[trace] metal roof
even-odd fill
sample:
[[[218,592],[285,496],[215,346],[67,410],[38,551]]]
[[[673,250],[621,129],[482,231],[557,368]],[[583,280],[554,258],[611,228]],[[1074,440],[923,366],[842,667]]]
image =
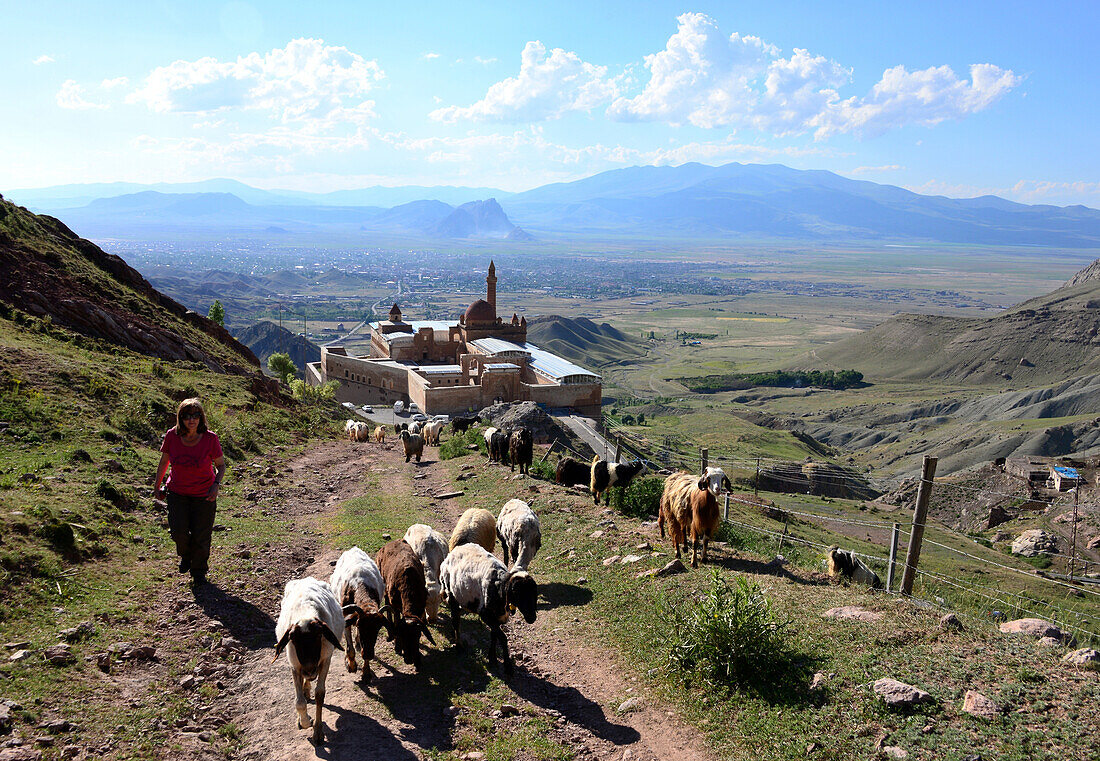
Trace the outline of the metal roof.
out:
[[[1053,470],[1063,477],[1068,478],[1079,479],[1080,477],[1079,473],[1075,468],[1063,466],[1053,466]]]
[[[521,369],[519,366],[509,363],[492,363],[483,365],[484,369],[496,371],[506,371],[510,372],[513,371],[517,372]]]
[[[488,337],[469,341],[470,345],[482,351],[488,355],[493,356],[504,354],[513,353],[528,355],[529,351],[522,345],[502,339]]]
[[[602,377],[553,353],[543,350],[531,343],[525,343],[522,348],[532,356],[529,365],[535,372],[559,383],[593,383],[602,381]]]
[[[424,375],[439,375],[462,374],[462,369],[460,365],[434,365],[432,366],[422,366],[418,368],[417,372]]]
[[[449,331],[453,324],[441,321],[415,321],[400,323],[411,328],[411,332],[395,332],[384,334],[380,332],[381,326],[395,324],[388,321],[370,322],[371,331],[378,332],[381,339],[387,343],[391,343],[397,338],[405,337],[410,339],[415,333],[424,328],[431,328],[437,340],[441,338],[445,341],[449,338]]]

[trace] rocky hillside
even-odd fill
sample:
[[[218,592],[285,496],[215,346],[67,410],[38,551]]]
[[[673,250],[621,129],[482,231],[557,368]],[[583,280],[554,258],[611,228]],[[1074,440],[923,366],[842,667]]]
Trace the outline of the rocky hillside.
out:
[[[1007,381],[1044,384],[1100,372],[1100,267],[1095,262],[1056,291],[1030,300],[991,319],[964,319],[927,315],[901,314],[865,332],[817,351],[817,357],[837,368],[854,367],[870,378],[931,379],[955,384],[978,385]]]
[[[122,260],[74,234],[68,227],[53,217],[34,214],[0,197],[0,302],[38,317],[48,317],[51,321],[83,335],[165,360],[192,360],[219,372],[248,373],[258,371],[258,360],[250,350],[235,340],[225,329],[154,289],[141,275]]]
[[[427,231],[433,237],[448,238],[507,238],[511,240],[524,240],[530,237],[521,230],[517,233],[517,229],[494,198],[481,201],[473,201],[462,205],[452,211],[444,218]]]
[[[238,334],[237,338],[257,355],[265,368],[267,360],[272,354],[280,352],[288,354],[299,370],[299,378],[307,363],[320,361],[320,348],[303,336],[299,336],[269,321],[262,321],[245,329]]]
[[[596,367],[612,364],[629,359],[644,356],[646,349],[644,343],[631,337],[607,323],[598,324],[587,318],[569,318],[552,315],[534,318],[528,322],[528,340],[540,347],[558,354],[583,366]]]

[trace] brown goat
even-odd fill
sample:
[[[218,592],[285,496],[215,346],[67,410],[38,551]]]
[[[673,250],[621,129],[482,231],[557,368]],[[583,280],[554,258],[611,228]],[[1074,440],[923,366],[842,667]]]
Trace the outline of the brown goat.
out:
[[[426,611],[427,593],[424,567],[412,547],[401,538],[385,544],[377,554],[377,562],[384,582],[386,602],[390,609],[395,651],[405,662],[419,669],[421,662],[419,643],[421,632],[434,645],[434,640],[426,624]]]
[[[668,524],[669,534],[674,543],[677,558],[681,558],[681,543],[686,553],[687,545],[686,538],[690,530],[692,546],[692,567],[698,567],[697,550],[698,539],[702,537],[702,559],[705,563],[709,541],[719,522],[720,514],[716,497],[709,488],[708,476],[697,476],[680,472],[666,478],[660,502],[658,525],[663,539],[665,535],[665,525]]]

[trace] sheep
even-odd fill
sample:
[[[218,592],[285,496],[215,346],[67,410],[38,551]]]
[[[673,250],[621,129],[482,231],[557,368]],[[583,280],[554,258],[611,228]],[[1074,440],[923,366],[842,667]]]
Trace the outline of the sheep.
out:
[[[501,627],[515,610],[519,610],[528,623],[534,623],[537,609],[537,584],[527,571],[521,570],[509,571],[501,561],[477,544],[468,543],[455,548],[442,563],[439,577],[449,606],[454,630],[454,643],[460,647],[459,628],[461,610],[465,609],[477,614],[490,629],[489,664],[495,663],[497,641],[501,644],[505,675],[510,676],[513,671],[513,663],[509,653],[507,639]]]
[[[496,539],[496,518],[487,510],[479,508],[469,508],[462,514],[453,531],[449,543],[449,550],[453,551],[458,546],[468,543],[475,543],[483,547],[490,553],[494,552]]]
[[[723,492],[732,491],[732,484],[726,474],[721,468],[711,466],[706,468],[704,475],[707,477],[710,491],[717,497],[721,496]]]
[[[496,524],[496,534],[502,547],[506,567],[511,554],[513,570],[528,570],[530,565],[541,545],[541,535],[540,522],[528,503],[518,499],[510,499],[502,508]]]
[[[424,524],[414,524],[407,529],[404,539],[413,549],[422,562],[425,573],[427,597],[426,607],[427,621],[432,622],[437,621],[441,598],[441,589],[439,581],[439,567],[448,551],[448,540],[439,532]]]
[[[563,457],[558,461],[555,473],[555,483],[571,486],[578,485],[588,486],[591,478],[591,468],[589,464],[580,462],[570,457]]]
[[[367,441],[369,434],[369,428],[365,422],[348,419],[345,425],[345,432],[351,442],[361,441]]]
[[[421,632],[433,646],[435,642],[426,624],[425,611],[427,596],[424,566],[410,545],[403,540],[393,540],[382,547],[377,554],[378,565],[384,582],[385,598],[389,606],[396,653],[408,664],[419,670],[421,663],[419,644]]]
[[[491,437],[501,429],[494,427],[490,427],[485,429],[482,433],[483,438],[485,441],[488,449],[491,445]],[[490,457],[491,455],[491,449],[490,451]]]
[[[411,457],[415,456],[417,462],[421,462],[421,457],[423,453],[424,441],[422,437],[416,434],[412,434],[406,430],[402,430],[400,436],[402,443],[406,463],[409,463]]]
[[[422,430],[422,424],[419,422],[414,422],[408,426],[408,431],[412,434],[416,435],[421,434]]]
[[[407,422],[403,422],[401,423],[394,423],[394,429],[396,434],[399,435],[404,430],[408,430],[409,426]]]
[[[533,441],[532,432],[527,427],[522,427],[513,431],[509,437],[508,442],[510,465],[511,470],[515,471],[515,466],[519,464],[520,474],[528,474],[533,457]]]
[[[386,430],[384,426],[380,425],[374,429],[373,436],[374,440],[380,444],[384,444],[386,436]]]
[[[851,551],[847,550],[840,550],[837,546],[832,546],[827,553],[828,574],[835,579],[843,577],[875,589],[883,589],[883,584],[879,576]]]
[[[699,476],[681,472],[666,477],[660,501],[658,522],[661,538],[665,537],[665,524],[669,525],[669,532],[674,544],[677,558],[681,558],[681,543],[687,549],[686,539],[689,529],[692,543],[692,567],[698,567],[697,542],[702,537],[702,559],[705,563],[710,538],[719,522],[720,515],[715,494],[711,489],[711,480],[707,475]],[[718,479],[719,488],[724,477],[723,473]]]
[[[345,423],[344,431],[349,440],[354,441],[355,437],[353,433],[355,426],[359,424],[356,420],[348,419]]]
[[[285,587],[275,631],[277,643],[273,663],[286,648],[293,676],[296,695],[295,708],[298,714],[297,728],[304,729],[313,726],[313,743],[318,744],[323,741],[322,712],[325,695],[325,685],[334,649],[341,650],[340,637],[344,635],[345,623],[340,604],[329,585],[317,579],[310,577],[288,581]],[[312,721],[306,708],[309,697],[309,683],[316,679],[315,700],[315,717]]]
[[[490,460],[504,464],[508,464],[509,460],[508,448],[509,438],[509,433],[502,431],[498,431],[493,433],[490,440],[489,447]]]
[[[385,627],[389,636],[393,636],[388,617],[389,608],[383,604],[384,588],[380,571],[377,565],[369,555],[358,547],[353,547],[342,554],[337,563],[329,583],[343,609],[345,617],[344,641],[346,646],[345,659],[347,670],[353,674],[357,669],[353,628],[358,636],[359,648],[363,655],[363,682],[368,683],[374,678],[369,665],[375,654],[375,646],[379,629]]]
[[[439,446],[441,434],[445,424],[441,421],[433,421],[426,424],[422,430],[422,434],[425,439],[427,444],[434,446]]]
[[[474,415],[469,417],[456,417],[451,420],[452,429],[456,434],[465,432],[472,426],[478,422],[478,418]]]
[[[590,490],[593,496],[594,504],[598,505],[600,496],[605,495],[605,504],[609,504],[610,497],[608,493],[609,488],[613,486],[624,488],[640,473],[644,472],[646,468],[643,461],[637,460],[632,463],[610,463],[600,459],[598,455],[591,460],[590,475]]]

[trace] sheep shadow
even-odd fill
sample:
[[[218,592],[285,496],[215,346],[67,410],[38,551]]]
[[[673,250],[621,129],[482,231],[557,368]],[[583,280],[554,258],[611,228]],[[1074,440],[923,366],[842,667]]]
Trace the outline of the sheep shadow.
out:
[[[325,704],[326,726],[326,740],[321,746],[314,746],[315,756],[322,759],[393,759],[397,761],[414,760],[421,757],[402,745],[399,739],[388,729],[376,721],[352,709],[336,705]]]
[[[597,737],[618,746],[633,744],[641,738],[640,732],[630,726],[609,721],[601,705],[587,697],[575,687],[558,685],[547,679],[535,676],[521,667],[508,682],[513,691],[522,698],[542,708],[558,711],[569,723],[581,726]]]
[[[577,585],[557,582],[550,582],[539,585],[539,610],[549,610],[560,607],[572,607],[585,605],[591,601],[593,594],[589,588]]]
[[[374,664],[375,678],[369,685],[359,681],[357,685],[367,699],[376,701],[396,719],[411,727],[402,737],[424,749],[451,750],[450,719],[445,718],[444,710],[453,703],[453,696],[463,693],[481,693],[490,684],[490,674],[476,656],[479,651],[469,644],[458,652],[441,642],[442,648],[428,648],[423,654],[419,672],[402,671],[385,658],[377,658]]]
[[[747,574],[776,576],[784,578],[797,584],[808,586],[826,586],[828,582],[817,579],[804,577],[793,573],[784,566],[771,561],[765,562],[711,552],[708,556],[706,564],[700,563],[700,568],[713,564],[730,571]],[[690,568],[690,551],[684,559],[686,565]]]
[[[271,647],[275,644],[274,633],[275,621],[269,614],[251,603],[223,589],[212,581],[194,590],[195,601],[201,607],[208,617],[218,620],[235,639],[252,649]]]

